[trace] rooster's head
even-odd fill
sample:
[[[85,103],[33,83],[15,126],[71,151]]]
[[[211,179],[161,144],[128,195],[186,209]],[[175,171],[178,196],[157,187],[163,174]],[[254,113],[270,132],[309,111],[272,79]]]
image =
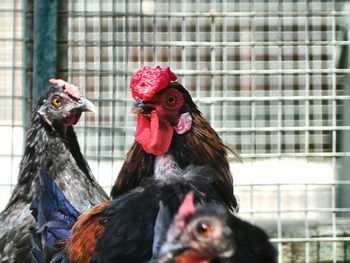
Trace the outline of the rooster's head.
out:
[[[37,112],[45,122],[49,125],[54,128],[63,127],[68,127],[73,125],[77,123],[80,117],[82,112],[87,111],[97,111],[93,103],[80,95],[80,91],[79,88],[62,80],[56,79],[51,79],[50,81],[54,86],[47,90],[40,98],[36,107]]]
[[[146,66],[132,74],[130,86],[132,91],[132,95],[135,102],[133,112],[137,114],[137,127],[135,135],[135,139],[143,148],[147,152],[157,156],[166,153],[169,149],[174,131],[178,134],[182,134],[191,129],[192,121],[189,104],[194,105],[189,94],[180,84],[176,82],[177,76],[171,71],[169,67],[164,69],[158,66],[154,68]]]

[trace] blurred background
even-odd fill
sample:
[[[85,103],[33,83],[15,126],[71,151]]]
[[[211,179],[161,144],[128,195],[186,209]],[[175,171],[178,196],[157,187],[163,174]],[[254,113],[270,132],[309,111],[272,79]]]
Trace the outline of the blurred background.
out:
[[[81,87],[98,108],[98,115],[84,114],[76,129],[82,150],[101,185],[109,192],[133,139],[136,118],[130,113],[132,104],[128,86],[131,74],[144,65],[170,67],[177,75],[179,80],[191,93],[200,109],[226,143],[235,147],[243,159],[243,163],[230,158],[236,192],[240,200],[239,216],[265,228],[279,252],[279,262],[350,262],[350,84],[348,79],[350,7],[346,1],[276,1],[138,0],[0,0],[0,165],[2,172],[0,178],[0,210],[4,207],[15,183],[23,150],[26,131],[30,125],[32,107],[41,91],[49,87],[47,80],[52,77],[62,78]]]

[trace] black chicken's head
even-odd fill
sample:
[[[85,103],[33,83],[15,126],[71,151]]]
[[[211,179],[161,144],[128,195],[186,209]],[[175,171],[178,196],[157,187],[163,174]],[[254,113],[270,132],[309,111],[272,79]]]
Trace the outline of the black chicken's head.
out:
[[[176,259],[176,262],[211,262],[215,259],[218,260],[231,258],[234,254],[236,250],[236,245],[233,230],[229,225],[229,221],[230,213],[221,206],[210,204],[194,207],[193,202],[193,194],[187,195],[179,209],[179,211],[168,231],[167,240],[163,245],[160,252],[160,262],[165,263]]]
[[[276,263],[276,252],[267,235],[262,229],[243,220],[232,214],[221,205],[212,203],[204,204],[194,207],[193,202],[193,195],[189,193],[184,200],[167,233],[167,240],[163,245],[160,251],[160,263],[169,263],[174,261],[178,263],[229,262],[241,263],[245,262],[254,263]]]
[[[83,111],[97,111],[93,103],[85,98],[81,96],[77,97],[73,96],[68,92],[61,88],[57,87],[52,87],[43,93],[38,102],[36,107],[36,111],[39,115],[46,123],[52,127],[68,127],[73,125],[77,123]]]

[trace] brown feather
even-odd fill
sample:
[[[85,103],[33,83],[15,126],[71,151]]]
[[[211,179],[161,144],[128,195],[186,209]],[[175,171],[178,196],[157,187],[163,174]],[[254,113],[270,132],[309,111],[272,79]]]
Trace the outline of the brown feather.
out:
[[[205,165],[212,167],[218,172],[218,178],[215,183],[218,190],[223,199],[229,207],[236,207],[237,204],[233,195],[233,179],[231,174],[226,151],[227,147],[223,143],[219,136],[201,114],[192,113],[193,123],[193,134],[189,133],[186,134],[186,139],[182,140],[182,148],[191,151],[191,164],[198,166]]]
[[[134,188],[140,184],[143,177],[149,177],[153,175],[154,165],[155,156],[150,154],[146,153],[139,144],[135,141],[131,147],[129,151],[117,178],[111,192],[111,197],[114,199],[123,194]]]
[[[227,151],[231,153],[232,154],[233,154],[235,160],[241,163],[243,163],[243,159],[241,155],[239,154],[237,149],[234,146],[227,143],[224,143],[224,145]]]
[[[67,243],[66,247],[69,255],[70,262],[76,262],[85,263],[90,262],[95,250],[96,245],[99,239],[103,234],[105,229],[103,225],[101,224],[99,214],[109,205],[111,201],[107,201],[90,209],[86,212],[82,214],[72,229],[73,236]]]

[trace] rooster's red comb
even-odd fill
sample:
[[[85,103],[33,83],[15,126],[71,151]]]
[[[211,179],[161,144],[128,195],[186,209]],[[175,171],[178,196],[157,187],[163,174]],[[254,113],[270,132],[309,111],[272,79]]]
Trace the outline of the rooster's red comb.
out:
[[[65,81],[61,79],[55,79],[53,78],[48,81],[53,85],[57,86],[65,90],[68,94],[70,96],[76,99],[79,99],[80,97],[81,96],[79,87],[76,86]]]
[[[163,69],[159,66],[153,68],[145,66],[136,72],[131,76],[130,87],[132,91],[132,96],[134,100],[141,99],[147,101],[151,99],[156,93],[165,88],[166,88],[171,81],[176,81],[177,77],[170,69],[169,67]]]

